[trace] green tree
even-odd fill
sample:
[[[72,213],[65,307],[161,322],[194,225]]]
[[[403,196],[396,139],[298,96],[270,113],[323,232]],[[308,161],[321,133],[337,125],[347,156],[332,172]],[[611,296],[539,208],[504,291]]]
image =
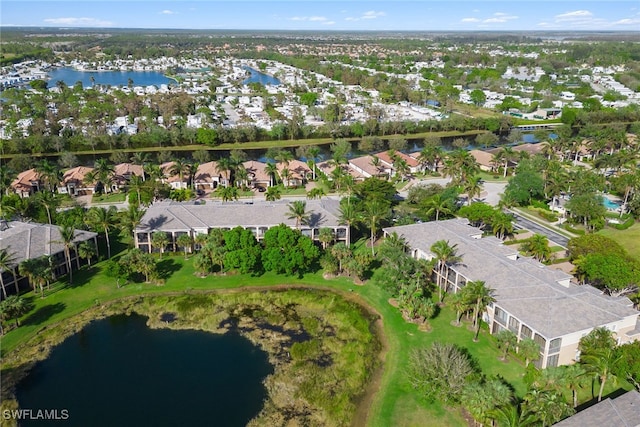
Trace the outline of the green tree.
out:
[[[528,366],[531,361],[539,360],[540,356],[540,347],[533,339],[529,338],[525,338],[518,342],[517,347],[517,351],[519,355],[525,359],[525,366]]]
[[[495,337],[499,348],[501,348],[503,352],[502,355],[501,360],[506,360],[508,353],[510,349],[515,347],[517,343],[517,338],[516,334],[509,330],[505,329],[495,334]]]
[[[108,258],[111,259],[111,248],[109,234],[111,229],[114,227],[116,219],[116,208],[113,206],[107,209],[99,207],[93,207],[88,210],[86,218],[87,221],[90,226],[97,231],[103,231],[106,241]]]
[[[309,215],[306,210],[306,201],[296,200],[298,201],[294,201],[288,205],[289,211],[287,215],[287,219],[295,219],[296,222],[295,225],[297,229],[300,229],[301,225],[306,224],[309,219]]]
[[[266,271],[274,271],[277,273],[290,275],[307,273],[311,266],[319,258],[319,252],[311,239],[302,235],[298,230],[294,230],[283,224],[278,225],[280,226],[272,227],[265,233],[263,241],[264,249],[262,253],[262,263]]]
[[[378,228],[382,222],[389,218],[391,213],[388,201],[380,199],[373,199],[365,202],[364,207],[363,218],[369,227],[370,231],[370,238],[372,253],[375,257],[375,247],[374,245]]]
[[[260,272],[261,266],[261,250],[260,246],[252,232],[241,227],[237,227],[224,233],[224,238],[226,251],[225,258],[225,265],[229,268],[236,269],[243,274]]]
[[[485,311],[487,306],[495,301],[495,297],[493,296],[494,290],[490,288],[482,281],[471,281],[466,284],[465,288],[466,294],[471,301],[473,301],[474,306],[473,313],[475,332],[474,341],[478,341],[481,322],[481,314]]]
[[[151,243],[152,247],[158,249],[160,253],[160,258],[161,260],[166,248],[169,243],[169,237],[166,232],[160,231],[156,231],[152,234]]]
[[[191,251],[193,243],[193,240],[190,234],[182,234],[177,237],[176,242],[177,246],[182,247],[184,252],[185,259],[187,259],[187,255],[189,251]]]
[[[13,254],[9,253],[8,249],[2,248],[0,251],[0,285],[2,288],[3,297],[6,299],[7,295],[4,282],[2,278],[2,273],[6,272],[10,272],[13,276],[16,295],[19,295],[19,286],[16,273],[15,274],[16,262],[17,258]]]
[[[87,240],[80,243],[77,248],[77,252],[79,257],[87,260],[89,267],[91,264],[91,259],[97,255],[97,250],[95,245],[92,240]]]
[[[19,318],[25,314],[30,311],[31,308],[27,302],[23,297],[16,295],[10,295],[3,300],[0,304],[3,315],[10,319],[14,319],[16,328],[20,325]]]
[[[447,289],[447,285],[449,265],[454,264],[462,260],[457,254],[457,244],[451,245],[448,241],[440,240],[433,243],[430,249],[434,255],[438,265],[437,280],[437,284],[440,294],[439,300],[443,301],[445,293]]]
[[[279,187],[275,186],[269,186],[266,191],[265,194],[265,200],[268,201],[273,201],[280,200],[281,198],[281,191]]]
[[[407,372],[410,383],[416,389],[425,397],[430,400],[440,400],[445,403],[458,402],[470,377],[474,372],[473,365],[467,353],[463,351],[453,344],[446,344],[435,341],[429,348],[414,348],[409,355],[409,360]]]
[[[71,284],[73,281],[73,270],[71,262],[71,251],[75,250],[76,246],[75,237],[75,229],[71,226],[66,226],[66,225],[60,228],[61,238],[59,242],[63,245],[64,249],[65,258],[69,276],[69,283]]]

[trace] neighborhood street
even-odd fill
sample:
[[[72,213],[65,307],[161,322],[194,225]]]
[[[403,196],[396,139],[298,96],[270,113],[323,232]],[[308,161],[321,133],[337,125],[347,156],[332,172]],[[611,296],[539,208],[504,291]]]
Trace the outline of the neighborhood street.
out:
[[[569,238],[566,237],[554,231],[525,218],[521,215],[511,210],[508,212],[515,217],[517,227],[526,229],[534,233],[541,234],[547,236],[549,240],[564,248],[567,248]]]

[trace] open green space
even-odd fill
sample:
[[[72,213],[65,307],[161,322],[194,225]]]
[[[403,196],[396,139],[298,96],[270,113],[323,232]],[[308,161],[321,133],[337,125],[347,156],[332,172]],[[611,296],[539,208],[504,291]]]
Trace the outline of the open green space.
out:
[[[96,194],[92,195],[92,203],[120,203],[125,201],[127,194],[123,192],[110,192],[112,193]]]
[[[430,320],[431,330],[427,332],[420,330],[417,325],[405,321],[398,310],[389,303],[389,295],[381,289],[370,284],[359,286],[344,277],[326,281],[319,272],[299,278],[285,277],[269,273],[258,276],[236,275],[212,276],[201,278],[195,276],[191,260],[180,256],[165,257],[159,263],[160,270],[167,279],[163,286],[140,283],[134,283],[118,288],[114,280],[103,273],[104,262],[75,273],[73,286],[57,281],[42,299],[31,292],[25,295],[33,305],[33,309],[21,319],[21,326],[8,332],[2,339],[2,350],[4,358],[23,346],[28,347],[32,345],[29,341],[45,328],[49,329],[58,324],[66,324],[65,320],[95,307],[102,307],[108,302],[128,297],[168,294],[178,295],[190,293],[242,288],[261,288],[285,285],[303,286],[337,291],[349,298],[354,298],[375,310],[382,319],[384,355],[384,368],[381,376],[375,375],[373,387],[377,390],[369,407],[368,424],[374,426],[403,426],[416,425],[420,420],[433,419],[434,425],[451,426],[464,426],[466,422],[457,409],[444,408],[440,403],[427,404],[412,390],[405,373],[410,349],[429,345],[435,341],[452,342],[468,349],[486,375],[501,375],[512,385],[521,397],[525,392],[522,380],[523,364],[515,359],[505,363],[499,360],[499,353],[489,333],[481,333],[479,342],[473,343],[473,332],[465,327],[455,327],[450,324],[456,315],[446,305],[434,319]]]
[[[626,249],[628,253],[636,259],[640,260],[640,223],[637,223],[625,230],[620,230],[610,227],[606,227],[598,233],[613,239]]]

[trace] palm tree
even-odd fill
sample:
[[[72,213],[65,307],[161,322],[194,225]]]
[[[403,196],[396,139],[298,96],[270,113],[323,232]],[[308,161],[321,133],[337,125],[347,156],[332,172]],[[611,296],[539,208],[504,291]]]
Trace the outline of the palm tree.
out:
[[[528,366],[530,362],[536,360],[540,358],[540,347],[533,339],[529,338],[525,338],[518,342],[516,349],[517,349],[517,353],[524,357],[525,361],[525,366]]]
[[[432,245],[430,249],[433,254],[434,254],[438,264],[437,284],[440,294],[440,300],[442,303],[447,286],[447,279],[444,274],[448,275],[448,270],[449,264],[453,264],[458,262],[462,259],[457,254],[457,244],[450,245],[448,241],[443,240],[439,240]]]
[[[533,414],[526,412],[522,413],[520,405],[509,404],[509,405],[500,406],[491,410],[488,414],[492,419],[496,421],[499,427],[529,427],[536,424],[537,420]]]
[[[20,296],[16,295],[12,295],[4,299],[1,304],[3,313],[7,318],[15,320],[15,326],[17,327],[20,325],[19,318],[28,312],[30,308],[26,300]]]
[[[268,201],[275,201],[280,199],[281,197],[281,193],[280,189],[276,186],[271,186],[267,188],[265,195],[265,200]]]
[[[160,260],[166,248],[169,243],[169,238],[166,232],[161,231],[157,231],[152,234],[151,245],[155,248],[159,249],[160,253]]]
[[[129,180],[128,184],[129,188],[129,191],[134,191],[137,195],[137,201],[139,207],[141,204],[141,190],[145,182],[143,178],[136,175],[133,175]]]
[[[474,342],[477,342],[479,334],[481,322],[481,313],[484,312],[487,306],[495,301],[495,297],[493,296],[494,290],[491,288],[487,287],[484,281],[469,281],[464,289],[467,290],[470,300],[474,301],[474,312],[473,316],[474,320],[475,331]]]
[[[306,202],[301,200],[295,201],[289,204],[289,212],[287,216],[288,219],[296,219],[296,228],[300,229],[301,224],[306,224],[309,218],[309,216],[306,211]]]
[[[54,192],[56,187],[60,182],[62,178],[62,174],[59,168],[55,163],[50,163],[45,158],[42,162],[35,167],[35,170],[38,174],[39,179],[44,183],[46,188],[48,192]]]
[[[41,296],[44,297],[44,285],[47,281],[47,279],[50,275],[48,268],[48,257],[44,256],[45,257],[26,259],[19,264],[19,273],[23,276],[27,277],[34,291],[39,287],[41,292]]]
[[[193,240],[190,234],[181,234],[176,240],[177,245],[183,248],[185,259],[187,259],[187,254],[189,250],[190,250],[193,243]]]
[[[227,187],[219,187],[216,191],[221,198],[223,202],[231,201],[239,199],[238,198],[238,188],[236,187],[231,186]]]
[[[290,170],[286,167],[284,167],[280,172],[280,177],[283,184],[285,188],[289,186],[289,180],[291,176],[291,174]]]
[[[574,409],[578,407],[578,395],[577,390],[583,378],[587,372],[580,363],[575,363],[575,364],[564,366],[564,373],[567,387],[571,390],[572,394],[573,401],[573,405]]]
[[[517,154],[513,149],[512,147],[508,146],[503,146],[500,152],[502,161],[504,161],[504,171],[503,178],[506,178],[509,164],[511,162],[516,158]]]
[[[318,240],[322,243],[322,246],[323,250],[326,250],[327,246],[335,240],[335,236],[334,231],[330,228],[324,227],[320,229]]]
[[[269,175],[270,179],[270,187],[273,187],[276,182],[277,184],[278,173],[278,169],[276,164],[275,163],[267,162],[265,168],[265,172]]]
[[[36,194],[35,199],[36,203],[40,204],[45,208],[47,215],[49,224],[52,224],[52,210],[54,211],[59,204],[59,200],[55,194],[51,192],[47,191],[41,191]]]
[[[452,309],[456,311],[456,317],[455,326],[460,326],[461,320],[464,313],[468,311],[468,305],[466,296],[464,291],[460,291],[453,294],[449,299],[449,304],[451,305]]]
[[[493,216],[492,223],[492,231],[498,238],[503,239],[507,236],[513,233],[513,218],[509,215],[503,213],[499,213]]]
[[[343,225],[347,225],[348,229],[348,235],[351,236],[351,228],[353,224],[360,220],[361,216],[355,205],[348,203],[346,204],[341,204],[338,210],[339,216],[339,224]],[[350,247],[350,237],[345,246]]]
[[[14,280],[14,284],[16,291],[16,295],[20,294],[19,293],[19,289],[17,277],[15,270],[16,264],[16,259],[13,254],[9,253],[8,249],[4,248],[0,250],[0,285],[2,288],[2,292],[5,299],[7,298],[7,295],[4,282],[2,278],[2,273],[6,271],[11,272]]]
[[[439,162],[442,157],[442,151],[441,147],[431,145],[427,145],[422,149],[418,158],[418,161],[423,169],[428,169],[433,172],[437,171],[437,166]]]
[[[113,176],[115,172],[114,167],[108,160],[104,158],[100,158],[95,161],[94,168],[95,175],[100,182],[102,183],[106,191],[106,192],[110,192],[111,183]]]
[[[116,208],[112,206],[107,209],[99,207],[94,207],[90,208],[87,214],[87,220],[93,228],[104,232],[107,248],[108,258],[111,258],[111,251],[109,233],[111,228],[114,226],[116,217]]]
[[[363,218],[369,226],[370,230],[370,237],[372,252],[372,254],[375,258],[375,247],[374,245],[378,227],[383,220],[389,217],[390,213],[390,209],[388,203],[380,199],[376,198],[365,202]]]
[[[622,359],[622,354],[617,352],[612,348],[600,348],[583,355],[580,359],[580,361],[587,371],[596,375],[600,382],[600,387],[598,395],[598,402],[601,401],[606,381],[610,379],[615,383],[618,378],[612,373],[613,367]]]
[[[69,275],[69,283],[71,284],[73,280],[72,266],[71,261],[71,250],[75,248],[75,230],[72,226],[64,225],[60,228],[61,237],[61,241],[58,243],[62,243],[64,247],[64,253]]]
[[[501,358],[502,361],[506,360],[508,353],[510,348],[514,347],[517,343],[517,335],[510,330],[505,329],[494,335],[497,341],[498,347],[502,349],[503,351]]]
[[[479,196],[482,191],[482,186],[480,183],[480,176],[475,176],[470,178],[463,184],[463,190],[467,195],[467,204],[470,205],[473,198]]]
[[[310,166],[312,170],[312,178],[315,182],[316,178],[316,159],[318,158],[320,151],[319,147],[315,146],[311,146],[307,147],[307,152],[310,164]]]
[[[77,250],[79,257],[87,260],[89,266],[91,266],[91,258],[97,255],[95,244],[90,239],[79,244]]]
[[[121,212],[120,221],[120,228],[128,235],[132,236],[132,243],[135,242],[135,230],[140,223],[146,211],[131,204],[126,211]]]
[[[184,159],[176,159],[173,163],[169,171],[173,176],[178,175],[181,186],[184,181],[184,175],[190,173],[191,168],[191,164]]]
[[[442,213],[446,215],[451,215],[452,211],[449,207],[449,201],[443,198],[440,194],[436,194],[422,203],[422,208],[426,209],[425,214],[429,217],[435,213],[435,220],[438,221],[439,219],[439,215]]]
[[[547,237],[543,235],[539,234],[534,234],[534,236],[530,237],[528,241],[523,244],[523,249],[537,260],[541,262],[545,262],[548,261],[551,255],[551,250],[549,247],[549,242]]]

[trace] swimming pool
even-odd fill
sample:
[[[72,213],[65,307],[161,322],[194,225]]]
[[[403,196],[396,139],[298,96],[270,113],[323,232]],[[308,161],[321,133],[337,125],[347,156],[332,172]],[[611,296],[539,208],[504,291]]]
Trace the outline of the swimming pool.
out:
[[[607,209],[612,210],[616,210],[620,208],[622,204],[622,202],[620,201],[616,201],[612,200],[607,197],[603,197],[603,204]]]

